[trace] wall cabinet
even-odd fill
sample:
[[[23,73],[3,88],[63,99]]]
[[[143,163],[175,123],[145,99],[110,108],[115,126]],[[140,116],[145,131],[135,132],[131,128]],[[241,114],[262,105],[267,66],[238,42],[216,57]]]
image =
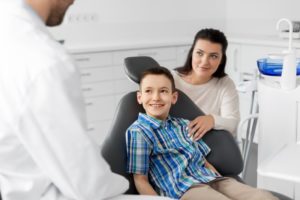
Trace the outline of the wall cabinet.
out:
[[[280,53],[286,48],[285,44],[279,45],[275,41],[273,46],[269,42],[264,45],[264,41],[256,41],[244,43],[243,40],[237,41],[239,42],[233,41],[229,41],[227,53],[227,58],[226,73],[232,78],[235,83],[237,87],[242,89],[243,88],[238,86],[244,81],[250,81],[254,79],[258,75],[257,60],[261,58],[264,58],[268,56],[268,54]],[[246,92],[241,89],[239,93],[240,107],[241,119],[245,119],[250,113],[250,109],[251,105],[252,95],[251,91]],[[246,125],[245,125],[243,130],[242,137],[244,137],[245,133]],[[257,143],[257,134],[254,140]],[[255,101],[257,97],[256,95]]]
[[[235,82],[238,86],[240,81],[245,81],[253,79],[258,70],[256,61],[260,58],[268,57],[268,54],[280,53],[288,46],[284,43],[278,43],[277,41],[273,41],[253,40],[253,42],[243,42],[243,40],[235,41],[235,40],[229,42],[228,52],[227,50],[228,57],[227,72]],[[258,187],[270,190],[277,191],[290,197],[295,196],[294,191],[298,190],[294,189],[295,185],[291,182],[285,180],[267,177],[258,174],[257,178],[258,182],[257,185]],[[245,92],[240,94],[240,103],[241,119],[245,118],[249,114],[251,99],[251,92]],[[263,140],[258,141],[259,131],[257,131],[254,141],[259,143],[257,148],[262,148],[262,145],[265,145]],[[299,42],[294,42],[298,56],[300,55],[300,46]],[[264,161],[258,160],[258,166]],[[245,130],[243,129],[243,133],[238,133],[243,135]],[[273,133],[268,133],[271,135]],[[287,128],[281,127],[285,129]],[[284,124],[281,125],[285,126]]]

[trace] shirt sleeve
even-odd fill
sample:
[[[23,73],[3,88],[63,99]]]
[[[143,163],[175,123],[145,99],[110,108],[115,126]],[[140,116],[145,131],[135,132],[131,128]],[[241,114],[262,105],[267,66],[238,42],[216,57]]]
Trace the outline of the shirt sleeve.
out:
[[[224,87],[224,90],[222,95],[222,99],[220,107],[220,115],[212,114],[214,118],[215,122],[215,129],[223,129],[227,130],[233,134],[234,135],[236,135],[236,129],[240,119],[239,104],[239,100],[237,91],[235,86],[233,82],[230,78],[227,78],[222,87]]]
[[[45,174],[64,196],[73,199],[83,199],[96,200],[103,198],[111,197],[125,192],[128,187],[128,183],[126,179],[119,175],[112,173],[109,166],[102,157],[99,148],[96,144],[87,134],[85,130],[85,113],[83,100],[80,88],[80,79],[79,74],[73,63],[69,60],[61,60],[51,64],[48,68],[43,70],[32,82],[31,86],[28,90],[26,99],[18,121],[18,136],[34,161],[41,171]]]
[[[128,129],[126,135],[127,155],[127,172],[129,173],[146,175],[148,173],[149,167],[149,162],[151,151],[151,147],[142,135],[142,134],[139,129],[132,130]]]
[[[201,139],[197,141],[199,149],[204,157],[205,157],[209,154],[211,150],[207,144]]]

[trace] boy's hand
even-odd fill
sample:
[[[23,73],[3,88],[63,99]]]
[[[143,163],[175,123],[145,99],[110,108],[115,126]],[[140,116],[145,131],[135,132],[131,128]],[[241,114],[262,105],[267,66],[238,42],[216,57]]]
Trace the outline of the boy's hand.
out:
[[[203,137],[206,133],[214,127],[214,119],[212,115],[207,115],[203,116],[200,116],[196,118],[192,121],[190,123],[188,126],[189,132],[189,136],[192,136],[194,141],[198,140]]]
[[[149,182],[148,177],[149,176],[145,175],[134,174],[133,176],[135,185],[137,190],[140,193],[138,194],[147,195],[153,195],[158,196],[158,195],[152,186]]]
[[[221,175],[212,164],[210,164],[205,158],[205,167],[212,170],[212,171],[221,176]]]

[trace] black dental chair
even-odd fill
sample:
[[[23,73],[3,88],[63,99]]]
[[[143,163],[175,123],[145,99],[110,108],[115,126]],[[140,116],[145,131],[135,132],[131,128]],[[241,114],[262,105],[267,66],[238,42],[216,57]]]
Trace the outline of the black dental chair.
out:
[[[136,91],[126,94],[120,101],[109,133],[103,145],[102,152],[105,159],[109,164],[112,171],[125,177],[130,182],[130,186],[126,193],[127,194],[138,194],[134,184],[133,177],[126,173],[126,147],[125,134],[126,130],[137,118],[139,112],[144,112],[142,106],[137,103],[136,96]],[[243,160],[239,149],[232,135],[228,132],[224,130],[212,130],[204,136],[204,140],[212,150],[207,158],[223,176],[227,176],[232,177],[242,182],[243,182],[239,176],[243,169]],[[128,77],[137,83],[139,83],[140,76],[144,70],[149,68],[160,67],[160,66],[155,60],[150,57],[138,56],[140,57],[130,57],[125,59],[125,71]],[[172,116],[185,118],[191,120],[200,115],[205,115],[183,92],[179,91],[178,102],[172,106],[170,113]],[[281,200],[291,200],[291,199],[280,194],[273,192],[271,192]]]

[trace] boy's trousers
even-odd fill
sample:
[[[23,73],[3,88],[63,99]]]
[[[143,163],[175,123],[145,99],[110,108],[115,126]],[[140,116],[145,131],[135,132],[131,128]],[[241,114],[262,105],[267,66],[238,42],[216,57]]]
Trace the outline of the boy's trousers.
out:
[[[216,180],[206,184],[201,184],[197,186],[190,188],[181,198],[181,200],[280,200],[271,194],[271,193],[261,189],[254,188],[239,182],[232,178],[223,178],[225,179]]]

